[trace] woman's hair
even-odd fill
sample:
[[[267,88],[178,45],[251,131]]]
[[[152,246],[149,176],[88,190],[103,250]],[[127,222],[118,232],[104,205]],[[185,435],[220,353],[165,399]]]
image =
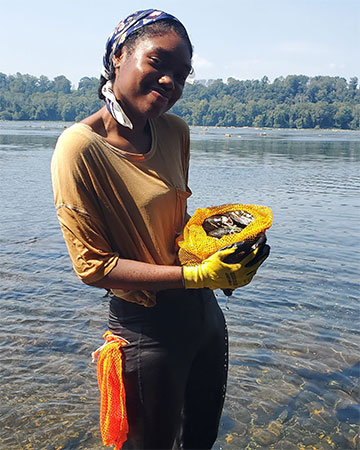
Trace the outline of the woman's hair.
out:
[[[135,31],[129,35],[122,45],[130,55],[134,50],[138,39],[160,36],[172,31],[178,34],[187,44],[192,58],[193,53],[193,48],[187,32],[184,26],[179,21],[168,19],[162,19],[144,26]],[[99,98],[103,100],[105,99],[102,93],[102,88],[108,80],[101,74],[98,92]],[[109,80],[114,80],[115,76],[115,71],[112,69]]]

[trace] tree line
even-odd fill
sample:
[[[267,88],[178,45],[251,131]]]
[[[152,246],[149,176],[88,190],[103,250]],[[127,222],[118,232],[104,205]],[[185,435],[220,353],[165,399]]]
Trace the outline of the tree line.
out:
[[[272,82],[265,76],[260,80],[238,80],[230,77],[225,83],[222,79],[212,80],[199,80],[192,84],[186,84],[182,97],[172,109],[173,113],[183,117],[189,125],[212,126],[295,128],[323,128],[360,129],[360,91],[357,77],[352,77],[349,81],[341,77],[320,76],[310,77],[303,75],[290,75],[277,78]],[[78,121],[99,109],[104,103],[98,99],[97,93],[99,81],[96,77],[82,77],[76,89],[71,87],[71,82],[62,74],[50,80],[45,76],[36,77],[26,74],[6,75],[0,72],[0,120],[25,120]]]
[[[91,114],[101,107],[103,103],[98,99],[97,90],[100,81],[96,78],[83,77],[80,81],[77,89],[73,89],[70,81],[63,75],[58,76],[51,80],[41,74],[40,78],[27,74],[6,75],[0,72],[0,120],[30,120],[53,121],[78,121]]]

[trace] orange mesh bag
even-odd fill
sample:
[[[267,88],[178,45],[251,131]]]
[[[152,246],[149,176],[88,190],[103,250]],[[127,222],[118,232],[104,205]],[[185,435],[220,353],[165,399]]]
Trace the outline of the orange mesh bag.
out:
[[[122,374],[122,355],[121,348],[129,342],[119,336],[114,335],[108,330],[103,336],[106,342],[92,354],[93,361],[97,359],[97,376],[99,389],[101,394],[100,415],[100,426],[103,443],[105,446],[114,445],[116,450],[120,450],[127,437],[128,429],[128,425],[126,409],[126,400],[125,391]]]
[[[191,265],[198,264],[223,247],[246,240],[254,240],[272,226],[273,213],[269,207],[257,205],[237,204],[227,204],[224,205],[206,208],[198,208],[186,224],[182,235],[178,237],[177,242],[179,249],[178,255],[181,265]],[[209,235],[205,229],[208,222],[214,219],[218,221],[217,216],[225,215],[229,213],[233,214],[234,212],[246,220],[242,220],[246,225],[240,228],[228,226],[228,234],[223,234],[222,237],[216,237]]]

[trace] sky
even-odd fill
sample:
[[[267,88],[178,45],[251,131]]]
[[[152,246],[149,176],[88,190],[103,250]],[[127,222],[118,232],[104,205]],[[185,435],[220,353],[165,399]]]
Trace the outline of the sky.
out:
[[[51,79],[59,75],[65,75],[75,86],[83,76],[99,77],[104,46],[108,36],[121,19],[135,11],[142,9],[155,8],[165,10],[180,19],[187,29],[194,47],[193,63],[196,79],[227,79],[231,77],[241,80],[260,79],[266,75],[272,82],[276,77],[301,74],[309,76],[324,75],[345,77],[348,81],[353,76],[360,77],[360,0],[167,0],[147,1],[139,0],[107,2],[103,0],[0,0],[0,72],[7,74],[26,73],[36,76],[44,75]]]

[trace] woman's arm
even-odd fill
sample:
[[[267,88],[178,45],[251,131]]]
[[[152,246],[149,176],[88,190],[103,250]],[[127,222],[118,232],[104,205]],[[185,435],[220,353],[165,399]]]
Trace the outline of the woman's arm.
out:
[[[94,283],[89,283],[93,286],[101,288],[110,289],[139,290],[144,290],[157,291],[167,289],[183,288],[182,271],[181,267],[177,266],[170,266],[150,264],[132,260],[123,259],[119,259],[116,265],[104,278]]]
[[[263,245],[258,247],[245,256],[237,263],[225,263],[226,258],[238,252],[236,246],[225,248],[216,252],[199,264],[192,266],[168,266],[156,265],[130,260],[119,259],[115,267],[103,278],[98,282],[91,284],[94,286],[107,289],[142,290],[156,291],[183,287],[193,289],[202,288],[219,289],[232,289],[249,284],[259,267],[269,255],[270,246]]]
[[[126,259],[119,259],[115,267],[102,279],[94,283],[89,283],[91,286],[108,289],[141,290],[145,290],[156,291],[160,290],[184,287],[182,272],[182,268],[178,266],[173,266],[157,265]],[[190,215],[186,212],[185,223],[190,219]]]

